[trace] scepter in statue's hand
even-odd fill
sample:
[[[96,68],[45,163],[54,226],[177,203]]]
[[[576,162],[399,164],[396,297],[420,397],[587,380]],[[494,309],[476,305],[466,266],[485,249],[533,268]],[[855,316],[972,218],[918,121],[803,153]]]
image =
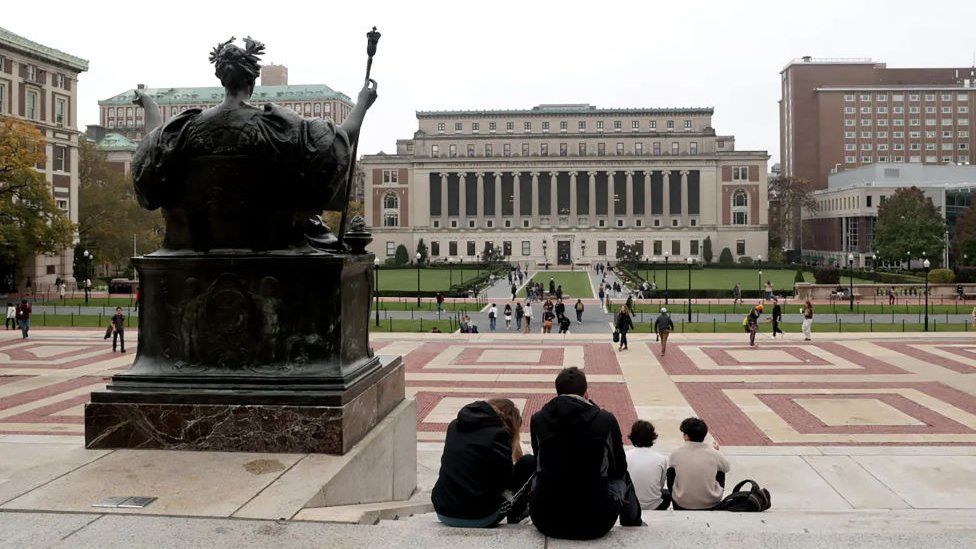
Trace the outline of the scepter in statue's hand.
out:
[[[352,191],[355,174],[355,166],[358,154],[358,139],[363,119],[366,112],[376,99],[378,84],[370,78],[372,62],[375,54],[378,42],[381,35],[374,26],[371,31],[367,33],[368,42],[367,49],[368,56],[364,86],[359,94],[356,106],[342,125],[352,144],[351,158],[347,174],[346,196],[346,205],[341,216],[338,231],[338,238],[340,250],[344,245],[345,232],[349,211],[349,204],[352,198]]]

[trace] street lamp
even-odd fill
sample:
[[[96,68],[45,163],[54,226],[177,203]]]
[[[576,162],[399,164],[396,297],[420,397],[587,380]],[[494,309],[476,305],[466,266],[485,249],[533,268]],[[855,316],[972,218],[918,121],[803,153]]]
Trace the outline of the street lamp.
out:
[[[688,271],[688,322],[691,323],[692,321],[692,300],[691,285],[692,267],[694,263],[695,259],[694,257],[687,257]]]
[[[652,258],[651,256],[652,270],[652,282],[655,286],[655,294],[656,292],[656,262],[659,260],[657,256],[653,256]]]
[[[547,240],[543,240],[542,243],[544,258],[545,269],[548,270],[549,266],[549,264],[547,254]]]
[[[585,261],[585,257],[586,243],[585,239],[581,239],[581,259]]]
[[[849,310],[853,312],[854,306],[853,279],[853,271],[854,257],[853,253],[849,253],[847,258],[849,266]]]
[[[929,283],[929,278],[930,262],[927,258],[923,262],[923,267],[925,271],[925,306],[924,329],[927,333],[929,326],[929,291],[928,287]]]
[[[421,294],[420,296],[421,289],[421,285],[420,264],[422,257],[421,253],[419,251],[416,255],[417,275],[417,307],[420,308],[421,306]]]
[[[664,253],[665,267],[665,287],[664,291],[665,301],[665,305],[669,304],[668,303],[668,271],[669,255],[666,253]]]
[[[378,277],[380,261],[377,256],[374,260],[374,270],[375,302],[375,325],[379,328],[380,322],[379,311],[380,307],[380,303],[378,287]]]
[[[83,283],[85,296],[85,304],[87,305],[89,301],[90,285],[90,279],[93,269],[93,263],[94,255],[86,249],[83,253],[86,263],[85,279]]]
[[[756,265],[759,267],[758,272],[758,281],[759,287],[758,285],[760,295],[763,302],[765,301],[765,295],[763,291],[762,278],[761,261],[762,263],[762,255],[757,255]]]

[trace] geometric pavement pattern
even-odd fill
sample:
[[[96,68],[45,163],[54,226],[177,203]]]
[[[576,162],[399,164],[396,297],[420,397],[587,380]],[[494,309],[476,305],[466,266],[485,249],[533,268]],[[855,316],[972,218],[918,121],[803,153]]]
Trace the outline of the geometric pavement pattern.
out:
[[[761,340],[757,349],[743,344],[741,338],[672,337],[666,357],[659,356],[657,345],[645,336],[632,336],[629,352],[617,353],[607,337],[576,335],[568,337],[515,336],[483,337],[381,334],[371,338],[377,354],[402,354],[406,369],[407,393],[418,401],[418,440],[439,441],[460,407],[474,400],[502,396],[514,400],[526,419],[554,396],[553,377],[565,366],[580,366],[587,374],[592,400],[615,414],[624,433],[637,417],[668,423],[670,430],[686,415],[697,415],[709,423],[711,435],[723,446],[882,445],[976,445],[976,342],[965,336],[857,339],[806,342]],[[111,375],[130,366],[134,356],[135,344],[127,355],[112,352],[98,330],[46,330],[36,330],[27,341],[0,331],[0,434],[83,434],[83,408],[91,391],[102,388]],[[527,419],[522,427],[526,441],[529,426]]]

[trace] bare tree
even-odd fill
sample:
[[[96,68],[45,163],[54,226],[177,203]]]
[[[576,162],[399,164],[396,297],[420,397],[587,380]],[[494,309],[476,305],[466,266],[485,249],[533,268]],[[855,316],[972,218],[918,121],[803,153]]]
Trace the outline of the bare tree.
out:
[[[815,212],[819,208],[812,194],[815,189],[813,181],[789,176],[779,176],[769,180],[768,185],[769,211],[769,240],[771,249],[779,249],[784,246],[794,250],[799,250],[801,246],[801,237],[800,224],[802,211]]]

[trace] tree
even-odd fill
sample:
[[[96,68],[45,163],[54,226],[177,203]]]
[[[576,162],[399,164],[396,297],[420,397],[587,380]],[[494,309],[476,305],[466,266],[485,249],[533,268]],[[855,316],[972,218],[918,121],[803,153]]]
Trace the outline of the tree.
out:
[[[900,188],[882,204],[878,205],[878,218],[875,230],[874,240],[876,249],[883,258],[907,258],[909,251],[912,258],[919,258],[924,254],[934,260],[940,257],[944,244],[944,221],[938,208],[916,187]]]
[[[705,264],[710,264],[713,258],[712,243],[710,239],[710,236],[706,236],[703,243],[703,247],[702,256]]]
[[[341,220],[342,211],[326,211],[321,214],[324,223],[333,231],[338,231]],[[365,216],[364,211],[364,206],[362,202],[355,200],[349,200],[349,212],[347,222],[357,216]]]
[[[420,255],[420,262],[427,262],[428,258],[428,249],[422,237],[417,244],[416,253]]]
[[[625,263],[637,263],[641,258],[641,253],[635,245],[625,244],[618,247],[616,251],[616,258],[618,262]]]
[[[71,245],[75,228],[67,214],[58,208],[55,203],[43,174],[34,167],[45,163],[45,140],[40,131],[32,125],[9,117],[0,117],[0,265],[11,265],[31,255],[60,252]]]
[[[969,206],[960,216],[956,218],[955,224],[954,235],[952,242],[952,251],[957,265],[964,265],[969,266],[976,265],[976,199],[973,199]]]
[[[719,261],[719,265],[734,265],[734,259],[730,250],[727,246],[721,250]]]
[[[136,244],[136,253],[153,251],[160,247],[164,230],[161,212],[144,210],[137,202],[131,178],[110,166],[104,152],[98,149],[95,143],[82,138],[79,147],[79,237],[83,246],[93,251],[97,250],[97,260],[101,265],[110,266],[116,272],[127,269]]]
[[[816,211],[818,207],[817,203],[812,194],[815,189],[814,182],[799,178],[788,176],[778,176],[769,180],[767,189],[769,200],[769,248],[781,249],[787,245],[792,249],[799,250],[801,246],[800,239],[800,215],[803,210]]]
[[[406,247],[402,244],[397,246],[395,251],[394,264],[397,265],[407,265],[410,261]]]

